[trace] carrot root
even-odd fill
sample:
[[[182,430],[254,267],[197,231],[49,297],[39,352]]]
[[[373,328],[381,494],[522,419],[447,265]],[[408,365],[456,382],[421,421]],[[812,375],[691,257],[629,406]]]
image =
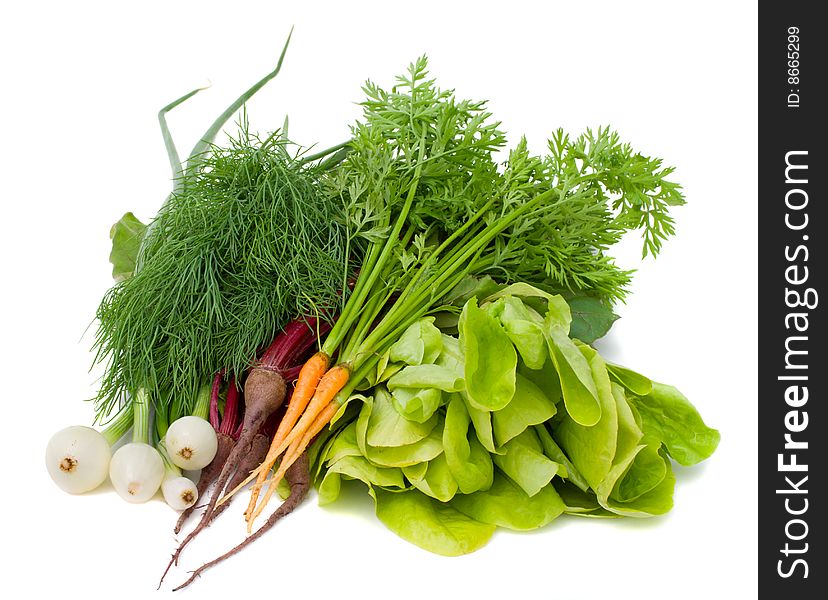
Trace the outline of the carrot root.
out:
[[[284,475],[293,465],[299,457],[305,455],[305,451],[312,441],[331,420],[339,408],[339,404],[332,401],[322,410],[301,438],[296,440],[287,451],[277,472],[271,480],[263,500],[253,513],[248,516],[248,535],[252,530],[253,521],[259,516],[277,488],[279,483]]]

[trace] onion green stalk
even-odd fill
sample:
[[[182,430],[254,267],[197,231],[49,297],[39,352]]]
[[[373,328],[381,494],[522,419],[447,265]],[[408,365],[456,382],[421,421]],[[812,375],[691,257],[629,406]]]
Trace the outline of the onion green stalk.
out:
[[[124,403],[121,408],[115,416],[101,432],[101,434],[110,446],[122,438],[129,430],[133,426],[134,416],[132,403]]]

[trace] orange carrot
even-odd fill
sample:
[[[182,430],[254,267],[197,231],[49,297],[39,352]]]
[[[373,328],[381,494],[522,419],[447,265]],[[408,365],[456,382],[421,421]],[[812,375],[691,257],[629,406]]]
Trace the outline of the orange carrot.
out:
[[[276,452],[280,455],[295,439],[300,438],[348,381],[351,373],[348,365],[339,364],[328,370],[320,380],[312,399],[301,418],[290,433],[280,445],[281,451]]]
[[[252,514],[248,515],[248,535],[252,530],[253,522],[260,514],[270,499],[284,475],[299,457],[303,454],[314,437],[329,423],[340,407],[339,403],[331,401],[319,414],[301,438],[297,438],[288,449],[276,473],[270,481],[265,495],[261,503]]]
[[[271,449],[267,456],[274,457],[272,462],[263,463],[235,488],[227,493],[218,500],[216,506],[220,506],[226,502],[246,485],[255,478],[269,472],[276,459],[296,441],[301,440],[302,436],[315,420],[347,382],[350,376],[350,366],[340,364],[328,370],[320,380],[315,392],[304,413],[301,418],[275,451]],[[258,494],[262,484],[258,483],[254,487],[254,493]],[[244,515],[250,514],[248,509]]]
[[[287,435],[292,429],[312,398],[320,380],[327,370],[329,363],[329,356],[323,352],[317,352],[304,364],[300,372],[286,412],[275,434],[266,457],[258,471],[259,475],[256,483],[251,490],[251,497],[245,515],[254,509],[263,482],[281,452],[277,451]]]

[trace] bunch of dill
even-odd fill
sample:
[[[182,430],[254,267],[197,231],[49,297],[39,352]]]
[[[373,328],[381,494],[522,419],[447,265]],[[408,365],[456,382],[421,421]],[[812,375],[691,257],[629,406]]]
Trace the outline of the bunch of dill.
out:
[[[99,419],[108,415],[121,396],[145,387],[153,397],[170,399],[187,411],[197,388],[222,368],[239,373],[252,363],[259,348],[270,342],[289,320],[303,315],[330,316],[346,298],[350,249],[341,204],[318,190],[316,168],[298,156],[290,156],[286,139],[276,133],[262,139],[249,132],[245,122],[226,147],[212,146],[199,159],[199,169],[186,172],[170,199],[155,218],[141,247],[136,275],[110,288],[97,310],[96,361],[106,365],[96,402]]]

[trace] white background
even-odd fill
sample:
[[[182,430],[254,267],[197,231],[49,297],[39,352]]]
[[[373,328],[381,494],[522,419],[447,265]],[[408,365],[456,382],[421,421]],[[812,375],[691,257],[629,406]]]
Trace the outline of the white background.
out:
[[[0,24],[2,142],[0,148],[2,227],[2,479],[3,595],[55,591],[65,597],[147,598],[174,546],[174,515],[160,499],[139,506],[124,504],[108,486],[81,498],[62,494],[48,479],[42,461],[47,437],[65,425],[91,423],[95,373],[90,371],[91,322],[99,299],[110,284],[108,227],[129,209],[145,220],[153,215],[170,187],[168,166],[156,120],[157,109],[188,90],[212,82],[212,87],[176,110],[168,118],[183,155],[210,121],[240,92],[272,68],[291,25],[297,26],[283,72],[249,104],[253,128],[276,129],[289,113],[292,139],[327,146],[345,140],[367,77],[387,86],[418,54],[427,53],[437,80],[464,97],[485,98],[514,141],[523,132],[537,150],[558,125],[573,132],[610,123],[634,146],[679,167],[674,176],[684,186],[689,205],[675,211],[678,234],[656,261],[639,262],[637,242],[616,251],[622,265],[640,269],[621,319],[599,348],[611,359],[678,386],[722,434],[720,449],[704,466],[679,470],[673,513],[647,521],[589,521],[565,516],[535,534],[498,531],[488,546],[473,555],[452,559],[431,555],[397,538],[375,519],[368,496],[354,495],[327,509],[316,506],[315,496],[250,549],[211,571],[182,597],[215,598],[259,591],[269,597],[520,598],[750,598],[756,595],[757,504],[756,499],[757,210],[756,9],[752,2],[388,2],[290,3],[143,2],[139,3],[35,2],[4,4]],[[192,568],[243,538],[241,508],[236,506],[183,555],[183,567]],[[167,582],[178,583],[186,576],[181,568]]]

